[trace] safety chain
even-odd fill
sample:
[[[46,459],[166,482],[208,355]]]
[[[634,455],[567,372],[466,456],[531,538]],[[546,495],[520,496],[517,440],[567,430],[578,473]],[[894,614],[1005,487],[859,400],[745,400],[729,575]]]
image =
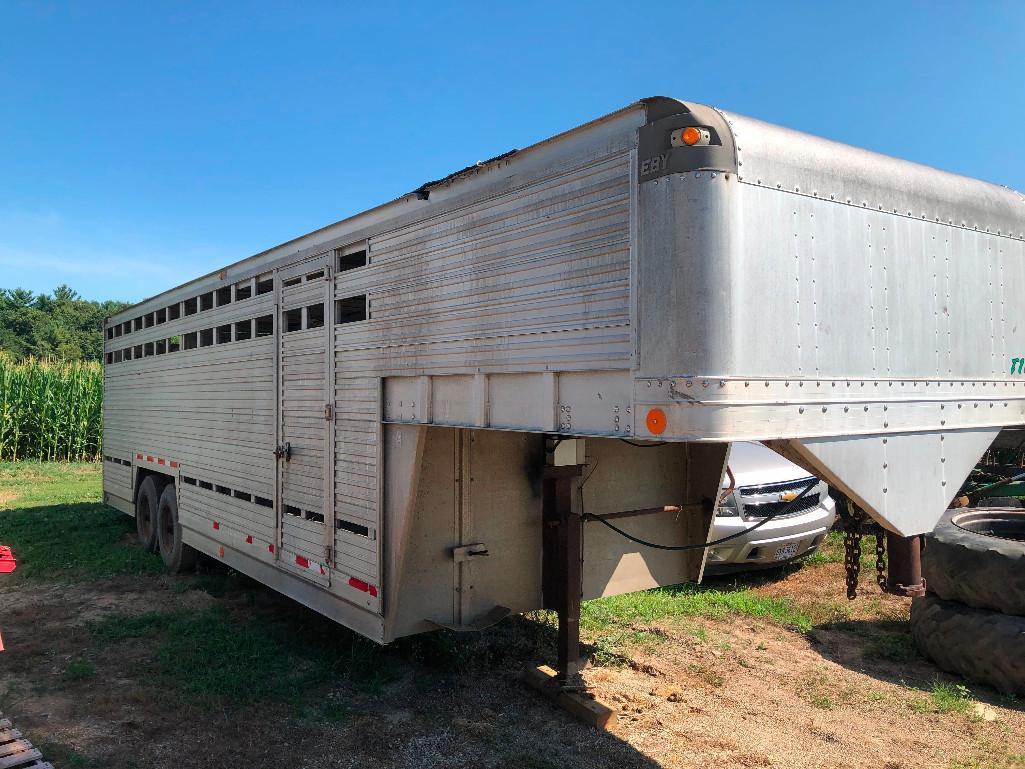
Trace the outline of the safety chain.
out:
[[[853,601],[857,596],[857,591],[860,572],[861,558],[861,529],[860,524],[853,516],[847,518],[844,523],[845,527],[844,542],[844,561],[846,576],[847,598]]]
[[[876,546],[876,581],[881,591],[885,593],[887,589],[886,560],[885,533],[882,528],[876,524],[875,536]]]
[[[846,499],[846,505],[841,507],[844,531],[844,562],[846,578],[847,596],[850,601],[857,597],[857,593],[860,574],[862,549],[861,542],[864,533],[873,533],[875,537],[876,563],[876,582],[882,591],[886,593],[886,562],[885,531],[862,511],[854,506],[852,501]]]

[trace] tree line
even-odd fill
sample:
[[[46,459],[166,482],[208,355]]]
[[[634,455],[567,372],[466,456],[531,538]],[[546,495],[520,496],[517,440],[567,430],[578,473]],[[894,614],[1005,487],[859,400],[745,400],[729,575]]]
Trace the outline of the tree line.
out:
[[[101,361],[103,352],[103,328],[105,318],[127,307],[128,303],[109,300],[101,302],[85,300],[67,285],[60,285],[50,294],[43,293],[37,294],[25,289],[0,289],[0,350],[18,359],[33,357],[48,359],[57,358],[67,361]]]

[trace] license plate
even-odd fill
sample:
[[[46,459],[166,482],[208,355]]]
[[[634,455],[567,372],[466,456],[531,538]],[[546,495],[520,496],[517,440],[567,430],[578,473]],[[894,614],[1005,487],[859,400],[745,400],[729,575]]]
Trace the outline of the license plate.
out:
[[[797,555],[799,543],[797,542],[794,542],[778,547],[775,552],[774,560],[778,561],[787,560],[793,558]]]

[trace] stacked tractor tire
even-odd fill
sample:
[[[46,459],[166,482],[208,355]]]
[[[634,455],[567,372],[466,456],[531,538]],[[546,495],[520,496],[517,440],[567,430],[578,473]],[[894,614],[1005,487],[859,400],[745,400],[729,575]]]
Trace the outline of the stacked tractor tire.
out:
[[[928,590],[927,596],[913,600],[911,611],[911,631],[921,651],[943,669],[986,684],[1009,694],[1025,695],[1025,509],[1018,507],[983,507],[948,510],[927,540],[922,556],[922,567]],[[1012,505],[1018,500],[998,500]]]

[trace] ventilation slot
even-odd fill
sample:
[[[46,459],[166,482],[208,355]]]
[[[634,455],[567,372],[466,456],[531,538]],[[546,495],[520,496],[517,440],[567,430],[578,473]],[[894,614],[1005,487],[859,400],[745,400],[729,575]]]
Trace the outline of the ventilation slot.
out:
[[[335,320],[336,324],[345,324],[355,322],[365,321],[368,317],[367,308],[367,299],[366,295],[361,295],[357,296],[336,300],[336,305]]]
[[[370,534],[370,530],[367,526],[358,524],[347,520],[338,520],[336,524],[337,529],[341,531],[345,531],[358,536],[369,538]]]
[[[302,330],[302,311],[300,307],[295,309],[288,310],[283,313],[283,320],[284,332],[288,333]]]
[[[339,272],[343,272],[368,265],[368,252],[365,244],[360,244],[347,247],[338,251],[337,268]]]
[[[307,322],[307,329],[320,328],[324,326],[324,307],[323,303],[311,305],[306,308]]]

